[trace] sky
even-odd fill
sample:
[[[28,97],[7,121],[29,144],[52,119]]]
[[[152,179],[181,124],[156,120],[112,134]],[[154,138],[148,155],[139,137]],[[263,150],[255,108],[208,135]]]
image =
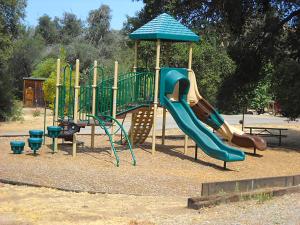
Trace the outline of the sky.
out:
[[[143,6],[142,0],[138,2],[130,0],[27,0],[26,16],[25,20],[25,24],[29,26],[33,26],[37,25],[39,16],[46,14],[53,18],[56,16],[61,17],[64,12],[71,12],[75,14],[83,20],[87,20],[86,19],[90,10],[99,8],[103,4],[109,5],[112,12],[111,28],[117,30],[122,29],[123,23],[126,19],[126,15],[133,16],[136,11],[140,10]]]

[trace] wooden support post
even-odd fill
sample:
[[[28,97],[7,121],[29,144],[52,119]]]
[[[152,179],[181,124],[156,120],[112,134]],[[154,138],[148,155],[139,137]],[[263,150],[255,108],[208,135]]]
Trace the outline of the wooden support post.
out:
[[[97,61],[94,61],[93,79],[92,92],[92,115],[95,116],[96,114],[96,95],[97,79]],[[91,129],[91,149],[94,149],[95,141],[95,124],[92,124]]]
[[[190,80],[192,69],[192,44],[190,44],[189,49],[189,53],[188,68],[188,76],[189,80]],[[188,137],[189,136],[185,135],[184,142],[184,154],[187,154],[188,148]],[[188,103],[190,103],[190,97],[188,94],[187,99]]]
[[[59,104],[59,94],[60,82],[60,78],[61,66],[60,59],[57,59],[57,68],[56,85],[55,105],[54,120],[54,125],[57,126],[58,124],[58,120]],[[57,147],[57,141],[56,141],[54,142],[53,143],[53,151],[56,152],[58,148]]]
[[[134,62],[133,71],[136,72],[137,66],[137,55],[138,47],[138,43],[139,42],[135,41],[134,54]]]
[[[156,153],[155,152],[156,136],[156,122],[158,103],[158,93],[159,87],[158,89],[159,82],[160,64],[159,59],[160,61],[160,41],[158,38],[157,42],[156,51],[156,64],[155,71],[156,69],[155,78],[154,103],[154,109],[152,135],[152,154]]]
[[[130,130],[131,128],[129,139],[132,146],[133,147],[134,147],[134,143],[133,136],[135,135],[133,130],[134,126],[134,122],[133,117],[134,117],[134,113],[131,113],[131,124],[130,128],[131,126]],[[133,72],[136,72],[137,70],[137,57],[138,45],[138,41],[135,41],[134,52],[134,59]]]
[[[166,121],[166,108],[163,108],[163,116],[162,131],[162,145],[166,144],[165,143],[165,135]]]
[[[119,62],[115,61],[114,70],[114,81],[112,89],[113,91],[113,101],[112,112],[112,116],[115,120],[116,118],[117,102],[117,92],[118,86],[117,88],[118,76],[118,63]],[[114,132],[115,128],[114,130],[115,125],[113,121],[113,123],[111,127],[112,139],[113,143],[115,138]],[[113,149],[111,149],[111,155],[113,156],[114,154]]]
[[[75,79],[74,90],[75,88],[74,97],[74,116],[73,121],[76,125],[77,122],[78,112],[78,103],[79,87],[80,89],[79,82],[79,59],[77,59],[76,62]],[[72,155],[74,157],[76,157],[77,139],[77,133],[73,134],[73,138]]]

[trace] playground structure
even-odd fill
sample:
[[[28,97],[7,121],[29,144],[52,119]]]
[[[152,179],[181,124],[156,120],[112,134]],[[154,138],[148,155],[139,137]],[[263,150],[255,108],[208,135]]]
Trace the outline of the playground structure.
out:
[[[184,148],[184,153],[187,154],[189,136],[208,156],[224,161],[224,168],[227,162],[244,160],[245,156],[242,151],[226,145],[213,133],[205,127],[201,120],[215,129],[229,141],[235,144],[245,147],[253,147],[263,151],[266,146],[265,140],[250,136],[247,136],[233,129],[222,118],[200,95],[197,86],[195,76],[192,70],[192,42],[198,42],[200,37],[167,14],[163,13],[128,36],[135,41],[134,62],[133,71],[119,75],[118,68],[118,62],[115,61],[114,74],[105,74],[104,69],[95,62],[89,69],[85,76],[80,75],[79,60],[76,60],[75,75],[74,79],[72,65],[66,65],[63,69],[63,73],[61,77],[61,67],[59,58],[57,62],[57,69],[56,92],[54,120],[56,125],[67,126],[67,133],[61,133],[58,137],[73,142],[72,155],[76,157],[77,135],[81,127],[91,126],[91,148],[94,148],[95,138],[95,127],[98,126],[104,130],[109,139],[112,151],[119,166],[119,158],[115,146],[117,144],[126,144],[132,155],[133,165],[137,164],[132,149],[132,144],[140,144],[144,142],[152,129],[152,154],[155,154],[156,146],[156,125],[157,111],[159,104],[163,107],[162,144],[165,143],[166,109],[170,112],[181,130],[185,133]],[[160,57],[161,41],[168,41],[189,43],[189,53],[188,68],[160,68]],[[139,42],[144,40],[149,41],[156,41],[156,61],[155,74],[149,70],[139,70],[137,63]],[[131,127],[127,133],[117,118],[125,115],[132,111]],[[115,141],[115,135],[121,132],[121,140]],[[57,142],[54,142],[54,152],[57,148]],[[249,141],[235,141],[238,138]],[[207,116],[202,117],[203,113]]]

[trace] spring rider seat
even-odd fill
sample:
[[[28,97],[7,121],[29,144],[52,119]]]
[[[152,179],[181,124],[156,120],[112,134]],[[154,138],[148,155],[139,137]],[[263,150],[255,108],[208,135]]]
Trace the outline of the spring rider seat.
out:
[[[41,130],[31,130],[29,131],[30,137],[31,138],[42,138],[43,136],[43,131]]]
[[[48,137],[52,138],[52,150],[53,152],[51,153],[54,153],[56,149],[55,150],[56,144],[56,139],[59,135],[62,129],[60,126],[49,126],[47,127],[48,133]]]
[[[10,143],[11,147],[11,151],[12,150],[14,154],[22,154],[23,150],[24,150],[25,142],[23,141],[11,141]]]
[[[36,153],[40,148],[42,144],[43,139],[41,138],[29,138],[28,140],[28,144],[32,151],[33,151],[34,155],[36,155]]]

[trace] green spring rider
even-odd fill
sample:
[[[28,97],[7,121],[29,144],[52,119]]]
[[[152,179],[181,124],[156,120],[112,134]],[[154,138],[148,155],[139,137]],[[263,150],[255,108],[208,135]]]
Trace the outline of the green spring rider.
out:
[[[11,147],[11,151],[12,150],[14,154],[22,154],[23,150],[24,150],[25,142],[23,141],[11,141],[10,143]]]
[[[32,151],[33,151],[34,155],[36,155],[36,153],[40,148],[42,144],[43,139],[41,138],[29,138],[28,140],[28,144]]]
[[[56,149],[55,148],[56,145],[55,141],[56,143],[56,139],[59,135],[62,129],[61,127],[57,126],[49,126],[47,127],[48,133],[48,137],[52,138],[52,150],[53,152],[51,153],[54,153]]]

